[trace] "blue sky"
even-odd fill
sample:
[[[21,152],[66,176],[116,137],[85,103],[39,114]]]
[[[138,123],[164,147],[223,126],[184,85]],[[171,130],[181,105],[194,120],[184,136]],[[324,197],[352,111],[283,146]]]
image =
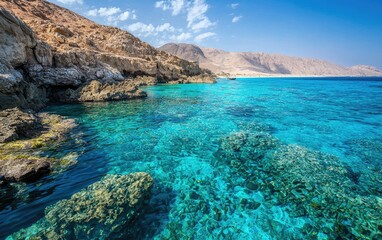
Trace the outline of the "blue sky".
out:
[[[102,1],[80,0],[49,0],[70,9],[98,23],[117,26],[130,32],[156,47],[168,42],[179,42],[194,43],[202,46],[222,49],[228,51],[245,51],[262,52],[323,59],[347,66],[361,64],[372,65],[382,69],[382,0],[245,0],[106,0]]]

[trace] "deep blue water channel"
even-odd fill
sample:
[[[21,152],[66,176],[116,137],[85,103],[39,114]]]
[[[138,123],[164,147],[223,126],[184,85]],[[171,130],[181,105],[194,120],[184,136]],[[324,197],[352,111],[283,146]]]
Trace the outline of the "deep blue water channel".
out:
[[[106,174],[125,174],[140,171],[149,172],[155,180],[152,199],[146,213],[137,224],[136,239],[165,239],[169,238],[212,239],[278,239],[297,238],[307,222],[312,224],[314,216],[293,214],[286,203],[281,204],[265,201],[270,198],[260,189],[249,189],[236,178],[246,179],[244,175],[233,174],[229,166],[214,164],[221,139],[235,132],[258,131],[259,127],[285,144],[294,144],[313,150],[334,155],[359,177],[373,172],[373,178],[369,185],[359,186],[365,195],[382,200],[382,193],[377,189],[382,189],[382,78],[257,78],[255,79],[219,80],[217,84],[163,85],[143,88],[148,94],[148,99],[118,102],[63,105],[51,106],[46,111],[75,119],[79,125],[76,130],[78,138],[71,141],[81,141],[78,163],[65,172],[53,174],[27,186],[21,186],[18,198],[11,200],[0,210],[0,230],[3,237],[31,225],[43,216],[45,208],[61,199],[68,198],[74,193],[98,180]],[[243,207],[243,199],[253,200],[261,205],[254,207]],[[324,231],[317,234],[319,240],[329,236]],[[51,152],[52,157],[63,152]],[[68,147],[67,153],[74,150]]]

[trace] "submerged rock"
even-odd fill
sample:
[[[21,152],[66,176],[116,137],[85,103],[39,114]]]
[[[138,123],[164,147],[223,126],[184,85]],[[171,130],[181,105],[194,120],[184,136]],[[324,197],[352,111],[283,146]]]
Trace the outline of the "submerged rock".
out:
[[[257,186],[264,195],[265,200],[271,203],[270,205],[279,204],[288,206],[290,215],[294,217],[309,217],[315,230],[310,230],[300,229],[305,236],[316,235],[324,235],[331,239],[352,239],[356,238],[363,239],[382,239],[382,201],[380,197],[370,194],[357,184],[358,175],[354,175],[350,168],[337,157],[308,149],[297,145],[288,145],[278,144],[276,139],[269,135],[260,132],[254,133],[239,132],[222,139],[219,149],[215,155],[222,160],[220,164],[226,163],[230,166],[233,175],[246,179],[245,185],[248,190],[257,190]],[[380,187],[380,181],[373,182],[375,188]]]
[[[267,152],[275,148],[279,144],[277,139],[271,136],[270,134],[262,132],[253,133],[245,132],[240,132],[234,133],[222,139],[221,142],[220,147],[216,155],[220,159],[228,161],[232,161],[233,160],[237,161],[242,162],[248,159],[256,160],[264,157]]]
[[[51,167],[61,162],[57,159],[42,157],[40,155],[41,150],[48,150],[59,145],[65,140],[67,135],[76,125],[72,119],[65,119],[57,115],[43,113],[39,114],[35,114],[32,112],[24,112],[16,108],[0,112],[0,120],[2,120],[2,125],[0,128],[0,136],[7,143],[0,143],[0,173],[6,181],[32,181],[37,179],[50,172]]]
[[[349,176],[351,175],[346,165],[337,158],[333,156],[310,150],[299,146],[289,145],[277,149],[272,156],[265,160],[262,169],[268,176],[272,176],[274,180],[272,188],[265,189],[277,197],[280,202],[291,205],[291,212],[310,216],[315,222],[318,229],[330,228],[320,233],[325,234],[331,238],[349,238],[378,239],[382,237],[382,233],[380,227],[382,224],[382,203],[379,197],[371,195],[364,195],[363,191]]]
[[[153,180],[149,174],[145,173],[133,173],[128,175],[108,175],[99,181],[76,193],[69,199],[61,201],[45,209],[45,217],[29,228],[20,231],[7,238],[10,239],[23,239],[27,237],[42,239],[117,239],[135,231],[135,230],[129,226],[142,212],[142,208],[150,196]]]

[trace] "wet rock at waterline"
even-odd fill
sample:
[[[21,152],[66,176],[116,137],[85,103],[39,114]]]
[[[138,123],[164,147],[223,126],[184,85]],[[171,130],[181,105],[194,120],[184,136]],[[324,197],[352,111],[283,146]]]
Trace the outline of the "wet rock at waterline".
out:
[[[53,166],[59,168],[63,165],[67,166],[69,161],[61,161],[61,159],[56,159],[39,156],[42,150],[46,151],[50,149],[58,146],[66,140],[68,134],[76,125],[73,119],[65,119],[57,115],[42,113],[36,114],[31,111],[25,112],[15,108],[6,110],[0,112],[0,119],[2,124],[0,128],[0,136],[3,143],[0,143],[0,175],[3,176],[5,181],[22,181],[26,182],[36,180],[49,172]]]
[[[29,108],[37,110],[42,108],[50,101],[76,102],[87,101],[110,101],[137,98],[147,96],[141,90],[134,88],[144,79],[144,84],[206,82],[211,83],[215,81],[212,74],[198,65],[157,50],[125,31],[114,27],[101,26],[65,9],[46,1],[35,1],[19,0],[17,4],[10,0],[0,1],[0,65],[0,110],[16,107]]]
[[[149,174],[140,172],[127,175],[108,175],[99,181],[76,193],[69,199],[61,201],[45,209],[45,217],[29,228],[20,231],[7,238],[10,239],[23,239],[27,237],[42,239],[114,239],[125,236],[135,230],[128,225],[141,214],[143,208],[150,196],[153,183],[153,179]],[[37,226],[39,231],[35,232]]]
[[[127,81],[123,82],[110,81],[106,82],[98,81],[94,80],[82,86],[75,90],[69,89],[56,93],[56,100],[63,102],[88,102],[107,101],[126,100],[138,98],[143,98],[147,96],[145,92],[139,89],[132,83]]]
[[[22,111],[16,107],[12,109],[8,109],[0,112],[0,123],[1,121],[0,130],[0,143],[8,142],[16,140],[20,138],[25,138],[33,136],[40,127],[41,129],[41,124],[38,120],[38,117],[30,111]]]
[[[42,159],[27,159],[19,158],[21,159],[1,160],[0,168],[0,175],[2,175],[6,181],[22,181],[26,182],[35,180],[49,173],[51,168],[51,165],[49,161]]]

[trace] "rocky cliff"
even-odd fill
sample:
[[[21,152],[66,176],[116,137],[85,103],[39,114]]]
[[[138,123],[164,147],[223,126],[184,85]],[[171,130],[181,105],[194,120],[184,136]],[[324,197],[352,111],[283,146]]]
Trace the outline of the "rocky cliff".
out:
[[[190,44],[179,44],[169,43],[159,48],[159,49],[175,55],[186,60],[199,62],[200,66],[208,69],[217,74],[227,73],[234,75],[247,75],[251,76],[264,75],[289,75],[312,76],[382,76],[382,71],[370,66],[362,66],[346,67],[320,60],[315,59],[292,57],[275,54],[258,53],[250,52],[228,52],[211,48],[204,48]]]
[[[117,28],[99,25],[83,17],[68,10],[43,0],[1,0],[0,5],[0,69],[0,110],[18,106],[25,108],[40,108],[50,100],[69,102],[80,101],[95,101],[127,99],[137,97],[145,97],[144,93],[138,90],[135,83],[145,83],[190,82],[199,77],[209,82],[213,79],[206,77],[208,73],[195,64],[155,49],[127,32]]]

